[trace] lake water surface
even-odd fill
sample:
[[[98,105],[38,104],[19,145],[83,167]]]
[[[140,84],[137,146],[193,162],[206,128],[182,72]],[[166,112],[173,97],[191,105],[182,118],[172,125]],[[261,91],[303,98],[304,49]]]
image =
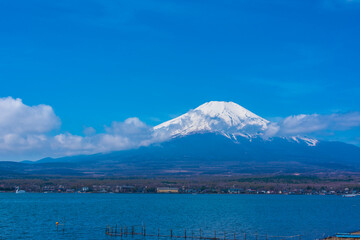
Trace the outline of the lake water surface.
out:
[[[189,235],[192,229],[197,235],[200,227],[204,235],[213,236],[216,229],[218,235],[222,235],[225,230],[229,237],[235,232],[238,239],[244,239],[243,233],[247,232],[247,239],[256,239],[251,234],[259,233],[258,240],[266,238],[259,235],[267,233],[269,239],[283,239],[281,238],[269,238],[273,236],[302,234],[301,239],[314,239],[340,232],[346,232],[360,229],[360,197],[346,198],[339,196],[271,195],[214,195],[160,194],[54,194],[28,193],[24,194],[0,193],[0,239],[116,239],[105,235],[105,229],[107,225],[138,225],[145,224],[148,233],[157,233],[157,229],[160,228],[160,233],[169,234],[170,229],[174,230],[174,235],[184,235],[183,229],[187,229]],[[58,232],[55,223],[63,221],[65,219],[64,233],[60,225]],[[122,239],[144,239],[138,236],[133,238],[127,237]]]

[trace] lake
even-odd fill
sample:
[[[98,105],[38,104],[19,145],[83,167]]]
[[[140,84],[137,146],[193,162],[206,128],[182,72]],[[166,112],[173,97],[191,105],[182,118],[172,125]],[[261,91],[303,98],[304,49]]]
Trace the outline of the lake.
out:
[[[217,231],[218,236],[224,236],[224,230],[229,238],[233,238],[235,231],[237,239],[244,239],[244,233],[247,233],[247,239],[255,239],[254,233],[258,232],[258,240],[266,238],[262,235],[267,234],[268,239],[283,239],[269,237],[283,235],[287,236],[301,234],[301,240],[321,238],[339,232],[346,232],[360,229],[360,197],[346,198],[339,196],[293,195],[215,195],[165,194],[56,194],[28,193],[24,194],[0,193],[0,239],[116,239],[105,234],[106,225],[138,225],[145,224],[147,233],[157,233],[157,229],[160,228],[160,234],[169,234],[170,229],[174,230],[174,235],[184,235],[185,227],[189,236],[191,231],[198,235],[201,227],[204,236],[214,236],[214,231]],[[61,224],[57,232],[56,221],[61,223],[65,220],[64,232]],[[129,236],[122,239],[145,239],[141,236],[133,237]],[[298,237],[285,239],[299,239]]]

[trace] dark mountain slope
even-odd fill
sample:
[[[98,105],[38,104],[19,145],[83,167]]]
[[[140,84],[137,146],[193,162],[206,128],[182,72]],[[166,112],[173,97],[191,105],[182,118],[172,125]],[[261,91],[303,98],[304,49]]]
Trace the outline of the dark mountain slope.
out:
[[[360,148],[355,146],[338,142],[320,142],[315,146],[310,146],[304,142],[295,142],[285,138],[276,138],[269,140],[264,140],[260,137],[251,139],[239,138],[237,142],[218,134],[195,134],[177,138],[161,143],[138,149],[86,156],[76,156],[54,159],[45,159],[32,164],[26,163],[18,163],[0,162],[0,173],[23,175],[100,176],[130,176],[179,175],[216,174],[220,175],[253,174],[296,173],[302,173],[311,174],[327,172],[357,172],[360,168]]]

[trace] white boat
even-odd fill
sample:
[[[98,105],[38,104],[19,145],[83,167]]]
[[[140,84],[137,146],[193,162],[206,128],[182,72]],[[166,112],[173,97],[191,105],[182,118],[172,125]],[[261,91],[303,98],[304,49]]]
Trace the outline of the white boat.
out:
[[[27,192],[24,190],[20,190],[20,188],[18,187],[16,187],[16,192],[15,193],[17,194],[21,194]]]
[[[343,195],[343,197],[355,197],[359,195],[356,194],[347,194]]]

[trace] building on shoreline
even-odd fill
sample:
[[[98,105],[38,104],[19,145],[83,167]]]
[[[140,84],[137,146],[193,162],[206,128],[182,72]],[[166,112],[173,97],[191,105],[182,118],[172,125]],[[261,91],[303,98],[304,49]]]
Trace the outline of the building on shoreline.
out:
[[[178,193],[179,191],[179,189],[178,188],[164,187],[157,187],[156,191],[158,192],[156,193]]]

